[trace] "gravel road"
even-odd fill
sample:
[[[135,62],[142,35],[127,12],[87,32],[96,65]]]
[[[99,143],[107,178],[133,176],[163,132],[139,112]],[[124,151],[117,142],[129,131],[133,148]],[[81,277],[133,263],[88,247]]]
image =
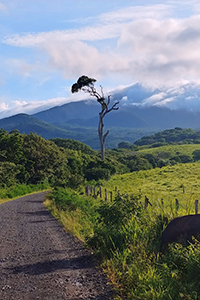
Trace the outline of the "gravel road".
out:
[[[69,234],[65,232],[50,213],[46,209],[43,204],[45,194],[44,192],[23,197],[0,205],[0,300],[61,300],[65,299],[69,300],[88,299],[105,300],[112,299],[112,291],[101,271],[96,267],[92,256],[88,250],[84,248],[82,243]]]

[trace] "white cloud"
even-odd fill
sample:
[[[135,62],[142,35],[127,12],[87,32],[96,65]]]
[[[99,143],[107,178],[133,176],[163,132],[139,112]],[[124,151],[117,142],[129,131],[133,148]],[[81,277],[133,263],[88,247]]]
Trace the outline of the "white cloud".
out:
[[[200,67],[200,54],[199,50],[200,44],[200,15],[186,19],[177,20],[173,19],[170,19],[162,21],[149,19],[149,20],[138,21],[128,25],[123,31],[119,40],[118,45],[120,52],[129,57],[130,71],[130,75],[134,78],[136,73],[137,80],[142,81],[156,81],[172,83],[174,80],[187,79],[196,79],[199,77]]]
[[[171,6],[162,4],[158,4],[156,5],[138,6],[134,6],[128,7],[118,10],[100,15],[99,20],[106,23],[115,23],[131,21],[139,19],[154,18],[158,19],[162,19],[168,16],[171,10]]]
[[[45,100],[25,101],[15,100],[10,103],[10,106],[5,103],[6,99],[4,99],[5,101],[4,102],[0,102],[0,119],[21,113],[32,114],[48,109],[52,107],[61,105],[72,102],[73,101],[79,101],[83,100],[88,99],[88,95],[80,93],[75,95],[73,94],[69,96],[71,97],[62,97],[52,98]],[[1,96],[0,99],[1,101]]]
[[[0,110],[4,111],[8,109],[8,105],[4,102],[1,102],[0,105]]]
[[[181,83],[178,85],[168,89],[165,88],[161,91],[154,91],[153,95],[144,99],[139,103],[134,103],[134,104],[143,106],[160,106],[167,107],[171,109],[185,109],[189,110],[200,111],[200,101],[199,103],[200,95],[200,81],[199,83],[195,82],[191,82],[189,83]]]
[[[27,103],[26,101],[25,101],[16,100],[12,102],[14,103],[16,107],[24,106],[28,104]]]
[[[156,18],[161,19],[168,14],[169,7],[166,5],[156,5],[154,6],[148,6],[144,7],[140,6],[135,6],[129,7],[100,15],[99,17],[93,18],[93,24],[90,26],[77,29],[69,30],[57,31],[34,33],[29,33],[22,35],[16,34],[5,38],[3,42],[11,45],[21,47],[32,47],[39,46],[44,43],[50,42],[50,41],[67,43],[66,42],[74,40],[87,41],[93,41],[104,40],[118,37],[125,23],[128,23],[133,20],[149,18]]]
[[[48,63],[44,62],[43,69],[48,68],[49,71],[59,71],[63,73],[65,79],[70,79],[85,73],[98,78],[109,76],[120,76],[125,77],[132,81],[139,81],[149,84],[169,85],[182,79],[193,80],[199,78],[200,68],[200,15],[179,19],[169,18],[169,15],[172,11],[173,7],[183,4],[189,6],[192,2],[193,8],[198,5],[197,1],[167,1],[167,5],[161,4],[150,6],[146,6],[130,7],[100,15],[91,27],[87,27],[71,30],[35,33],[31,33],[23,35],[15,35],[4,39],[4,42],[10,45],[21,47],[37,47],[43,51],[49,58]],[[35,66],[24,62],[18,65],[18,61],[14,61],[14,66],[25,76],[29,76],[30,72]],[[117,40],[117,46],[111,47],[109,43],[110,38]],[[101,43],[101,48],[96,42]]]
[[[33,47],[40,46],[47,43],[51,41],[64,43],[75,40],[90,41],[94,41],[110,39],[119,36],[122,24],[115,24],[113,27],[110,23],[109,25],[99,26],[88,27],[81,29],[75,29],[73,30],[61,31],[43,32],[38,34],[34,33],[30,33],[23,35],[14,35],[5,38],[3,42],[10,45],[14,46],[23,47]]]
[[[111,51],[107,53],[100,53],[95,47],[79,41],[75,41],[65,44],[60,43],[55,44],[45,45],[45,49],[49,56],[49,66],[55,68],[62,70],[65,78],[73,78],[79,76],[82,74],[89,74],[94,77],[101,77],[105,75],[110,72],[122,71],[128,68],[128,65],[126,59],[115,53]]]

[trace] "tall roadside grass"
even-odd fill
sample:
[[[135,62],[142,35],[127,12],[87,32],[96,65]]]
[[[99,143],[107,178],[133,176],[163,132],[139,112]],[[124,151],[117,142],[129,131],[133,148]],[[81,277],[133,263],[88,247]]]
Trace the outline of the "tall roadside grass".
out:
[[[200,244],[196,241],[187,248],[177,244],[172,244],[167,252],[160,254],[160,238],[163,230],[172,218],[177,216],[177,211],[172,203],[170,204],[171,198],[177,195],[169,192],[165,194],[166,185],[163,185],[163,193],[156,192],[152,207],[144,208],[143,193],[139,192],[116,194],[112,201],[108,201],[86,197],[75,192],[60,188],[54,190],[47,204],[53,215],[62,223],[66,230],[71,232],[83,240],[101,259],[103,268],[116,291],[115,299],[122,300],[144,300],[163,300],[200,299]],[[157,198],[161,199],[163,195],[168,196],[169,206],[162,206]],[[185,206],[178,211],[179,214],[185,214]],[[145,175],[138,172],[143,181]],[[142,185],[137,184],[137,189],[142,188]],[[162,169],[163,174],[168,174],[168,168],[166,173]],[[166,177],[160,177],[161,180],[166,180]],[[121,180],[121,174],[118,179]],[[112,183],[107,182],[108,185]]]
[[[54,189],[54,190],[49,197],[45,202],[46,207],[50,210],[53,216],[63,225],[65,230],[71,233],[82,241],[86,241],[89,237],[93,235],[93,231],[95,222],[98,217],[97,209],[99,201],[95,201],[92,197],[86,197],[77,193],[77,192],[66,189],[59,187]]]
[[[7,201],[11,200],[11,199],[35,192],[46,190],[50,189],[49,185],[45,184],[39,184],[35,185],[31,184],[31,185],[20,184],[7,188],[0,188],[0,204]]]

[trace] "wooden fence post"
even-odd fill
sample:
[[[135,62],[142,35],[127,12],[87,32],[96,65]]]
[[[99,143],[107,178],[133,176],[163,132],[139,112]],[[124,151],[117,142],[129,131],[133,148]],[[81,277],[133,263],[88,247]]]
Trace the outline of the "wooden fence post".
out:
[[[100,186],[99,189],[100,199],[102,199],[102,190]]]
[[[198,200],[195,200],[195,214],[198,214]]]
[[[110,200],[112,203],[112,190],[110,193]]]
[[[107,189],[105,189],[105,200],[107,203]]]
[[[90,190],[90,186],[88,184],[85,188],[85,192],[86,196],[89,196]]]
[[[179,203],[178,199],[175,199],[176,203],[176,211],[180,210],[179,209]]]

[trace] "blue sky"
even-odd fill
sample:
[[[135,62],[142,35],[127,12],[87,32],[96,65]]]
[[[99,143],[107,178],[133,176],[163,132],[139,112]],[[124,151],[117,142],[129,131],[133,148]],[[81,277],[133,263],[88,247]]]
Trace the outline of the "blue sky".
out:
[[[138,82],[151,86],[172,86],[181,82],[200,82],[200,1],[187,0],[167,1],[152,0],[148,1],[138,0],[112,0],[106,1],[94,0],[0,0],[0,118],[22,112],[31,113],[79,99],[86,95],[81,94],[71,95],[70,90],[71,86],[82,74],[97,78],[97,84],[103,85],[105,91],[109,91],[121,86],[127,86]]]

